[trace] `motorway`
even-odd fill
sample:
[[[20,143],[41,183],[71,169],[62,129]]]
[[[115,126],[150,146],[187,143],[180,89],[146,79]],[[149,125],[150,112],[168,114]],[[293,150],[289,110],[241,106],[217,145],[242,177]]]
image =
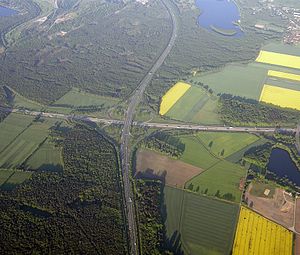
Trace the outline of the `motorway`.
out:
[[[140,82],[128,101],[129,103],[125,117],[122,131],[121,140],[120,156],[123,180],[125,202],[126,204],[126,210],[129,232],[130,250],[131,254],[135,255],[139,255],[138,236],[138,230],[136,226],[136,222],[134,201],[134,196],[131,185],[130,178],[131,174],[130,167],[130,151],[129,147],[130,133],[130,129],[132,124],[135,111],[143,96],[144,92],[146,88],[150,83],[155,73],[162,65],[174,46],[177,35],[177,22],[174,14],[168,4],[161,0],[162,3],[168,12],[172,21],[172,33],[168,43],[163,51],[156,61],[144,77]]]
[[[272,133],[276,131],[280,131],[293,132],[298,133],[300,129],[300,125],[296,128],[285,128],[263,127],[240,127],[218,126],[213,126],[189,124],[173,123],[172,124],[168,123],[146,122],[133,121],[132,124],[133,125],[141,127],[148,127],[166,129],[191,130],[199,131],[232,132],[237,132],[260,133]],[[50,112],[46,112],[32,111],[20,109],[13,109],[2,107],[0,107],[0,110],[14,113],[35,116],[39,116],[47,118],[52,118],[66,120],[75,120],[82,121],[91,122],[108,125],[112,124],[117,125],[123,125],[125,121],[114,119],[98,118],[82,115],[76,115],[72,114],[70,115]]]

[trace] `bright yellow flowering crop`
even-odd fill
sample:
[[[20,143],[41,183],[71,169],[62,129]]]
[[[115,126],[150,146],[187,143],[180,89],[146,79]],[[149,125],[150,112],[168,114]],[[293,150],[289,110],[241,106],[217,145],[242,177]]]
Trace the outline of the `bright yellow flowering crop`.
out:
[[[268,85],[264,85],[263,89],[261,93],[259,101],[269,103],[283,107],[286,107],[295,109],[300,110],[300,91],[293,90],[274,86]]]
[[[261,51],[257,59],[256,58],[256,62],[266,63],[269,64],[281,66],[293,68],[300,69],[300,57],[298,56],[289,55],[285,54],[278,53],[266,51]]]
[[[257,255],[292,255],[293,236],[292,232],[277,224],[252,211],[242,206],[241,209],[237,228],[235,238],[233,249],[233,255],[242,255],[246,254]]]
[[[279,78],[287,79],[289,80],[300,81],[300,75],[298,75],[290,73],[281,72],[277,71],[269,70],[268,72],[268,76]]]
[[[167,92],[162,98],[162,101],[161,101],[159,114],[161,115],[165,115],[172,107],[187,91],[191,86],[191,85],[182,82],[178,82],[170,89]]]

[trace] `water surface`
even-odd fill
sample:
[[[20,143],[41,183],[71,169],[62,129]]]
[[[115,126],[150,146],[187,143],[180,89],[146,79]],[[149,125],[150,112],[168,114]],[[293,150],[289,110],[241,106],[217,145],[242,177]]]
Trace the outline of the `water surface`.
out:
[[[196,6],[200,9],[201,13],[198,19],[198,24],[202,27],[207,29],[211,31],[218,32],[218,30],[223,31],[228,33],[223,33],[223,35],[228,35],[237,37],[243,35],[243,32],[237,24],[240,19],[240,15],[239,10],[237,6],[233,0],[196,0]]]
[[[276,148],[272,150],[268,165],[267,166],[268,170],[276,174],[279,178],[286,177],[298,186],[300,186],[300,171],[295,164],[287,151],[279,148]]]
[[[11,16],[17,14],[17,11],[6,7],[0,6],[0,17],[4,17]]]

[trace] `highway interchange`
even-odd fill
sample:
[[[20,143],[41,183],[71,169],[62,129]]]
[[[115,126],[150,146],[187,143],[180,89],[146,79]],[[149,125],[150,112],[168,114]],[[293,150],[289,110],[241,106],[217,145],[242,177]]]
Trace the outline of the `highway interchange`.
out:
[[[40,116],[48,118],[67,119],[84,121],[98,123],[123,125],[121,137],[120,157],[123,182],[123,188],[125,204],[125,208],[128,226],[128,230],[130,246],[129,248],[132,255],[139,255],[138,236],[138,230],[136,224],[134,197],[130,179],[131,175],[130,166],[130,150],[129,146],[130,138],[130,129],[133,124],[142,127],[149,127],[167,129],[182,129],[189,130],[212,131],[239,132],[275,132],[275,128],[238,127],[216,126],[193,125],[185,124],[172,124],[164,123],[142,122],[133,121],[136,108],[140,102],[143,96],[145,90],[150,83],[154,75],[164,62],[171,51],[175,43],[177,35],[177,22],[174,14],[169,6],[162,0],[162,3],[170,15],[172,22],[172,33],[168,43],[156,61],[138,85],[128,100],[128,107],[125,116],[124,121],[120,120],[96,118],[87,116],[77,115],[68,115],[57,113],[31,111],[20,109],[9,109],[0,107],[0,110],[8,111],[35,116]],[[291,131],[296,132],[296,129],[284,129],[287,131]]]

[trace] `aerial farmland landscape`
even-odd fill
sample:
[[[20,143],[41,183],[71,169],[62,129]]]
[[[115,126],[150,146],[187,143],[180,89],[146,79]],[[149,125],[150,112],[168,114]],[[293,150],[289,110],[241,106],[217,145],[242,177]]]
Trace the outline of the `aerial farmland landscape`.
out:
[[[0,0],[0,243],[0,254],[182,255],[300,255],[300,0]]]

